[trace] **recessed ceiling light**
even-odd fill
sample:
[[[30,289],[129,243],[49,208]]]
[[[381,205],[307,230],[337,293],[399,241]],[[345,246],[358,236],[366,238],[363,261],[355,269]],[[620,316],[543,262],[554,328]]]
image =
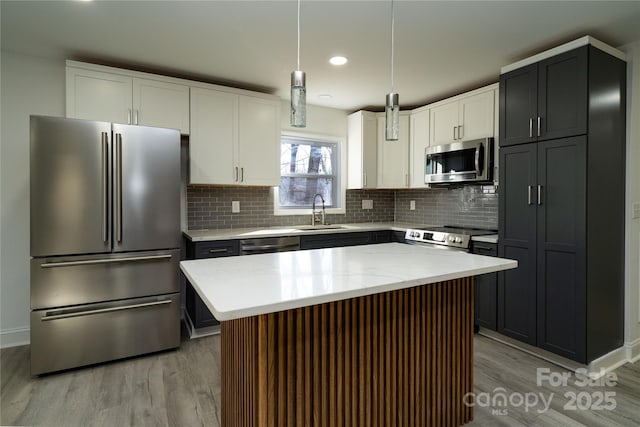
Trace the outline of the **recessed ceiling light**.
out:
[[[318,97],[322,99],[331,99],[332,97],[332,95],[328,94],[319,94]]]
[[[346,64],[348,61],[348,59],[346,57],[342,56],[333,56],[335,57],[331,57],[329,61],[332,65],[334,65],[338,66]]]

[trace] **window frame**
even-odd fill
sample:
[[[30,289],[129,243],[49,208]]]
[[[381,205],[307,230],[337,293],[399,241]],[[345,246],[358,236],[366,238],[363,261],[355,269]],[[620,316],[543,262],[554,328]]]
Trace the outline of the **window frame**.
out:
[[[336,145],[334,165],[332,165],[334,172],[331,176],[337,181],[335,188],[338,194],[334,195],[334,198],[338,204],[338,206],[325,209],[326,214],[345,214],[346,212],[346,154],[346,138],[340,136],[288,131],[282,132],[279,144],[282,145],[283,139],[290,138],[313,141]],[[272,187],[273,191],[274,215],[311,215],[312,208],[300,207],[281,207],[279,204],[279,186]],[[295,174],[299,176],[304,176],[304,174]],[[320,175],[312,175],[315,177]]]

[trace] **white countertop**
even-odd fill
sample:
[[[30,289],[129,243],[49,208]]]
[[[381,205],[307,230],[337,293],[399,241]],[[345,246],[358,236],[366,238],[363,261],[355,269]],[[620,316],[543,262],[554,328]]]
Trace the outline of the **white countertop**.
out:
[[[518,267],[516,261],[470,254],[466,252],[397,243],[380,244],[297,251],[185,261],[180,262],[182,270],[209,309],[218,320],[222,321],[297,308],[459,278],[509,269]]]
[[[311,230],[300,230],[295,227],[306,227],[305,225],[279,226],[256,228],[237,228],[209,230],[191,230],[183,231],[183,234],[192,241],[206,241],[236,239],[271,237],[317,234],[351,233],[361,231],[373,231],[384,230],[405,231],[409,228],[430,227],[429,225],[423,225],[396,223],[350,223],[348,224],[336,224],[337,228],[319,228]]]
[[[492,234],[492,235],[472,236],[470,240],[474,241],[489,243],[498,243],[498,234]]]

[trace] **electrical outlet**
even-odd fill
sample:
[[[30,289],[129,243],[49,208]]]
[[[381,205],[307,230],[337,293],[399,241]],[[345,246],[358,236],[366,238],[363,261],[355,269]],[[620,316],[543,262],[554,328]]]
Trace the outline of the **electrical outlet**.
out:
[[[364,200],[363,198],[362,203],[362,209],[373,209],[373,200]]]
[[[415,211],[415,200],[410,200],[410,207],[409,209],[413,211],[414,209]]]
[[[640,203],[637,202],[632,204],[632,219],[636,219],[640,218]]]
[[[239,213],[240,211],[240,202],[238,201],[232,201],[232,213]]]

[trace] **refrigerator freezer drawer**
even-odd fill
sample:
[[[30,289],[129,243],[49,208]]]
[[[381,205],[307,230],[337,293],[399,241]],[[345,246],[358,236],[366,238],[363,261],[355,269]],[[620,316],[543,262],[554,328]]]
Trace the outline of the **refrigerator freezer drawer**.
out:
[[[67,306],[179,292],[179,262],[180,256],[179,249],[163,251],[150,251],[130,253],[46,258],[35,258],[31,260],[31,310]]]
[[[31,312],[31,374],[35,375],[173,348],[180,347],[180,293],[57,309],[37,310]]]

